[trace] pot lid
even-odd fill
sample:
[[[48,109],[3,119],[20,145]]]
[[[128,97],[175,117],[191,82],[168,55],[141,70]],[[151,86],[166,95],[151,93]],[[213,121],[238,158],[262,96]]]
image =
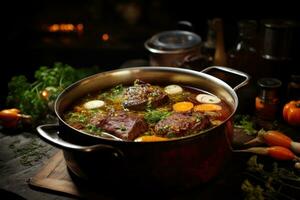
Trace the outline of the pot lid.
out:
[[[145,47],[150,51],[154,53],[178,53],[195,47],[200,45],[201,41],[201,40],[200,36],[192,32],[186,31],[175,30],[173,31],[167,31],[159,33],[155,35],[145,42]]]
[[[268,77],[264,78],[262,78],[257,81],[258,85],[263,88],[270,89],[274,89],[280,87],[282,83],[279,79]]]

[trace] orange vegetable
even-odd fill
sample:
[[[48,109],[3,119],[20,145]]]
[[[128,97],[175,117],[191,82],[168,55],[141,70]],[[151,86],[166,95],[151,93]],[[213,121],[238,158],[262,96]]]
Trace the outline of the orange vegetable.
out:
[[[286,122],[291,125],[300,126],[300,100],[296,101],[291,101],[285,104],[283,110],[283,117]]]
[[[20,114],[20,110],[15,108],[11,108],[13,109],[5,109],[0,111],[0,122],[4,127],[11,128],[16,127],[20,119],[30,119],[32,118],[28,115],[26,115]]]
[[[150,136],[141,136],[135,139],[136,142],[150,142],[161,141],[165,141],[169,139],[166,138],[153,135],[148,135]]]
[[[293,152],[288,149],[284,147],[278,146],[274,146],[270,147],[254,147],[242,150],[236,150],[236,152],[246,152],[269,156],[277,160],[289,160],[300,161],[300,158],[296,156]]]
[[[191,102],[183,101],[184,102],[180,102],[173,104],[173,110],[177,112],[186,112],[191,110],[194,106],[195,105]]]
[[[220,105],[214,104],[200,104],[194,107],[194,111],[198,111],[202,112],[209,111],[217,111],[222,110],[222,107]]]
[[[288,148],[290,148],[292,140],[292,139],[282,133],[278,131],[272,130],[265,132],[261,134],[266,143],[270,146],[282,146]]]
[[[0,119],[1,121],[5,121],[18,120],[20,116],[20,110],[16,109],[17,108],[14,108],[10,109],[5,109],[1,111],[0,112]]]
[[[292,152],[288,149],[284,147],[278,146],[271,146],[273,147],[268,147],[268,155],[278,160],[295,160],[296,158],[300,159],[299,158],[295,156],[293,152]]]
[[[270,146],[280,146],[285,147],[290,149],[294,152],[296,153],[300,153],[300,143],[298,142],[293,141],[292,139],[280,131],[272,130],[267,131],[261,130],[260,132],[259,130],[258,136],[252,140],[244,144],[249,146],[249,145],[253,146],[254,145],[258,145],[264,143],[268,144]]]

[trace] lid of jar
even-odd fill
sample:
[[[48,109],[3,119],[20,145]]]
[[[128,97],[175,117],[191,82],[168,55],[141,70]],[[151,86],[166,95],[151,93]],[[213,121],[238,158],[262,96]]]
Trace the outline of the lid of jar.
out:
[[[293,82],[300,83],[300,73],[299,75],[297,74],[292,74],[290,78],[291,81]]]
[[[282,83],[279,79],[273,78],[262,78],[257,81],[257,82],[260,87],[267,89],[275,89],[280,87]]]
[[[198,35],[192,32],[186,31],[175,30],[171,31],[167,31],[159,33],[153,36],[148,40],[144,44],[146,48],[147,49],[151,52],[156,53],[180,53],[194,48],[199,46],[201,43],[201,37]]]

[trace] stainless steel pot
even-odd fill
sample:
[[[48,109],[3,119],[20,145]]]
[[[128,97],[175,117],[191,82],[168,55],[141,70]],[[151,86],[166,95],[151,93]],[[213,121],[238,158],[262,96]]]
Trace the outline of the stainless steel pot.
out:
[[[167,31],[159,33],[153,36],[144,43],[145,48],[150,52],[150,65],[157,66],[161,66],[180,67],[184,66],[186,63],[197,60],[202,58],[201,51],[201,43],[202,41],[200,36],[192,32],[186,31],[176,30],[171,31]]]
[[[141,67],[121,69],[97,74],[81,80],[71,85],[62,92],[57,99],[55,105],[55,113],[59,120],[59,124],[48,124],[37,127],[38,134],[48,142],[62,149],[68,168],[80,178],[90,181],[99,181],[106,184],[116,184],[122,187],[128,182],[133,183],[137,186],[153,187],[153,183],[156,187],[176,187],[185,188],[209,181],[221,171],[231,155],[231,142],[233,130],[232,119],[238,105],[238,99],[235,90],[245,85],[249,80],[249,75],[229,68],[214,66],[206,69],[201,72],[179,68],[165,67]],[[129,85],[137,78],[152,84],[176,84],[192,86],[207,91],[216,95],[226,101],[232,109],[231,115],[221,124],[204,132],[184,137],[166,141],[154,142],[141,142],[119,141],[112,138],[107,138],[99,137],[82,132],[71,127],[63,119],[63,114],[74,101],[91,92],[108,89],[118,84]],[[241,76],[245,78],[245,80],[232,89],[229,85],[217,78],[205,73],[211,69],[215,69]]]

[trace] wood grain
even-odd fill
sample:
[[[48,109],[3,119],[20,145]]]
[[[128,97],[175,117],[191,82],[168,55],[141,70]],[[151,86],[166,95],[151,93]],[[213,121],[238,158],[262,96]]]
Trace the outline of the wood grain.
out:
[[[77,197],[92,199],[100,199],[105,198],[103,196],[82,186],[78,187],[72,180],[68,172],[64,159],[62,150],[55,154],[37,174],[33,177],[29,179],[28,183],[32,186],[42,189],[46,189],[54,192],[58,192],[70,195]],[[105,199],[107,199],[106,195]]]

